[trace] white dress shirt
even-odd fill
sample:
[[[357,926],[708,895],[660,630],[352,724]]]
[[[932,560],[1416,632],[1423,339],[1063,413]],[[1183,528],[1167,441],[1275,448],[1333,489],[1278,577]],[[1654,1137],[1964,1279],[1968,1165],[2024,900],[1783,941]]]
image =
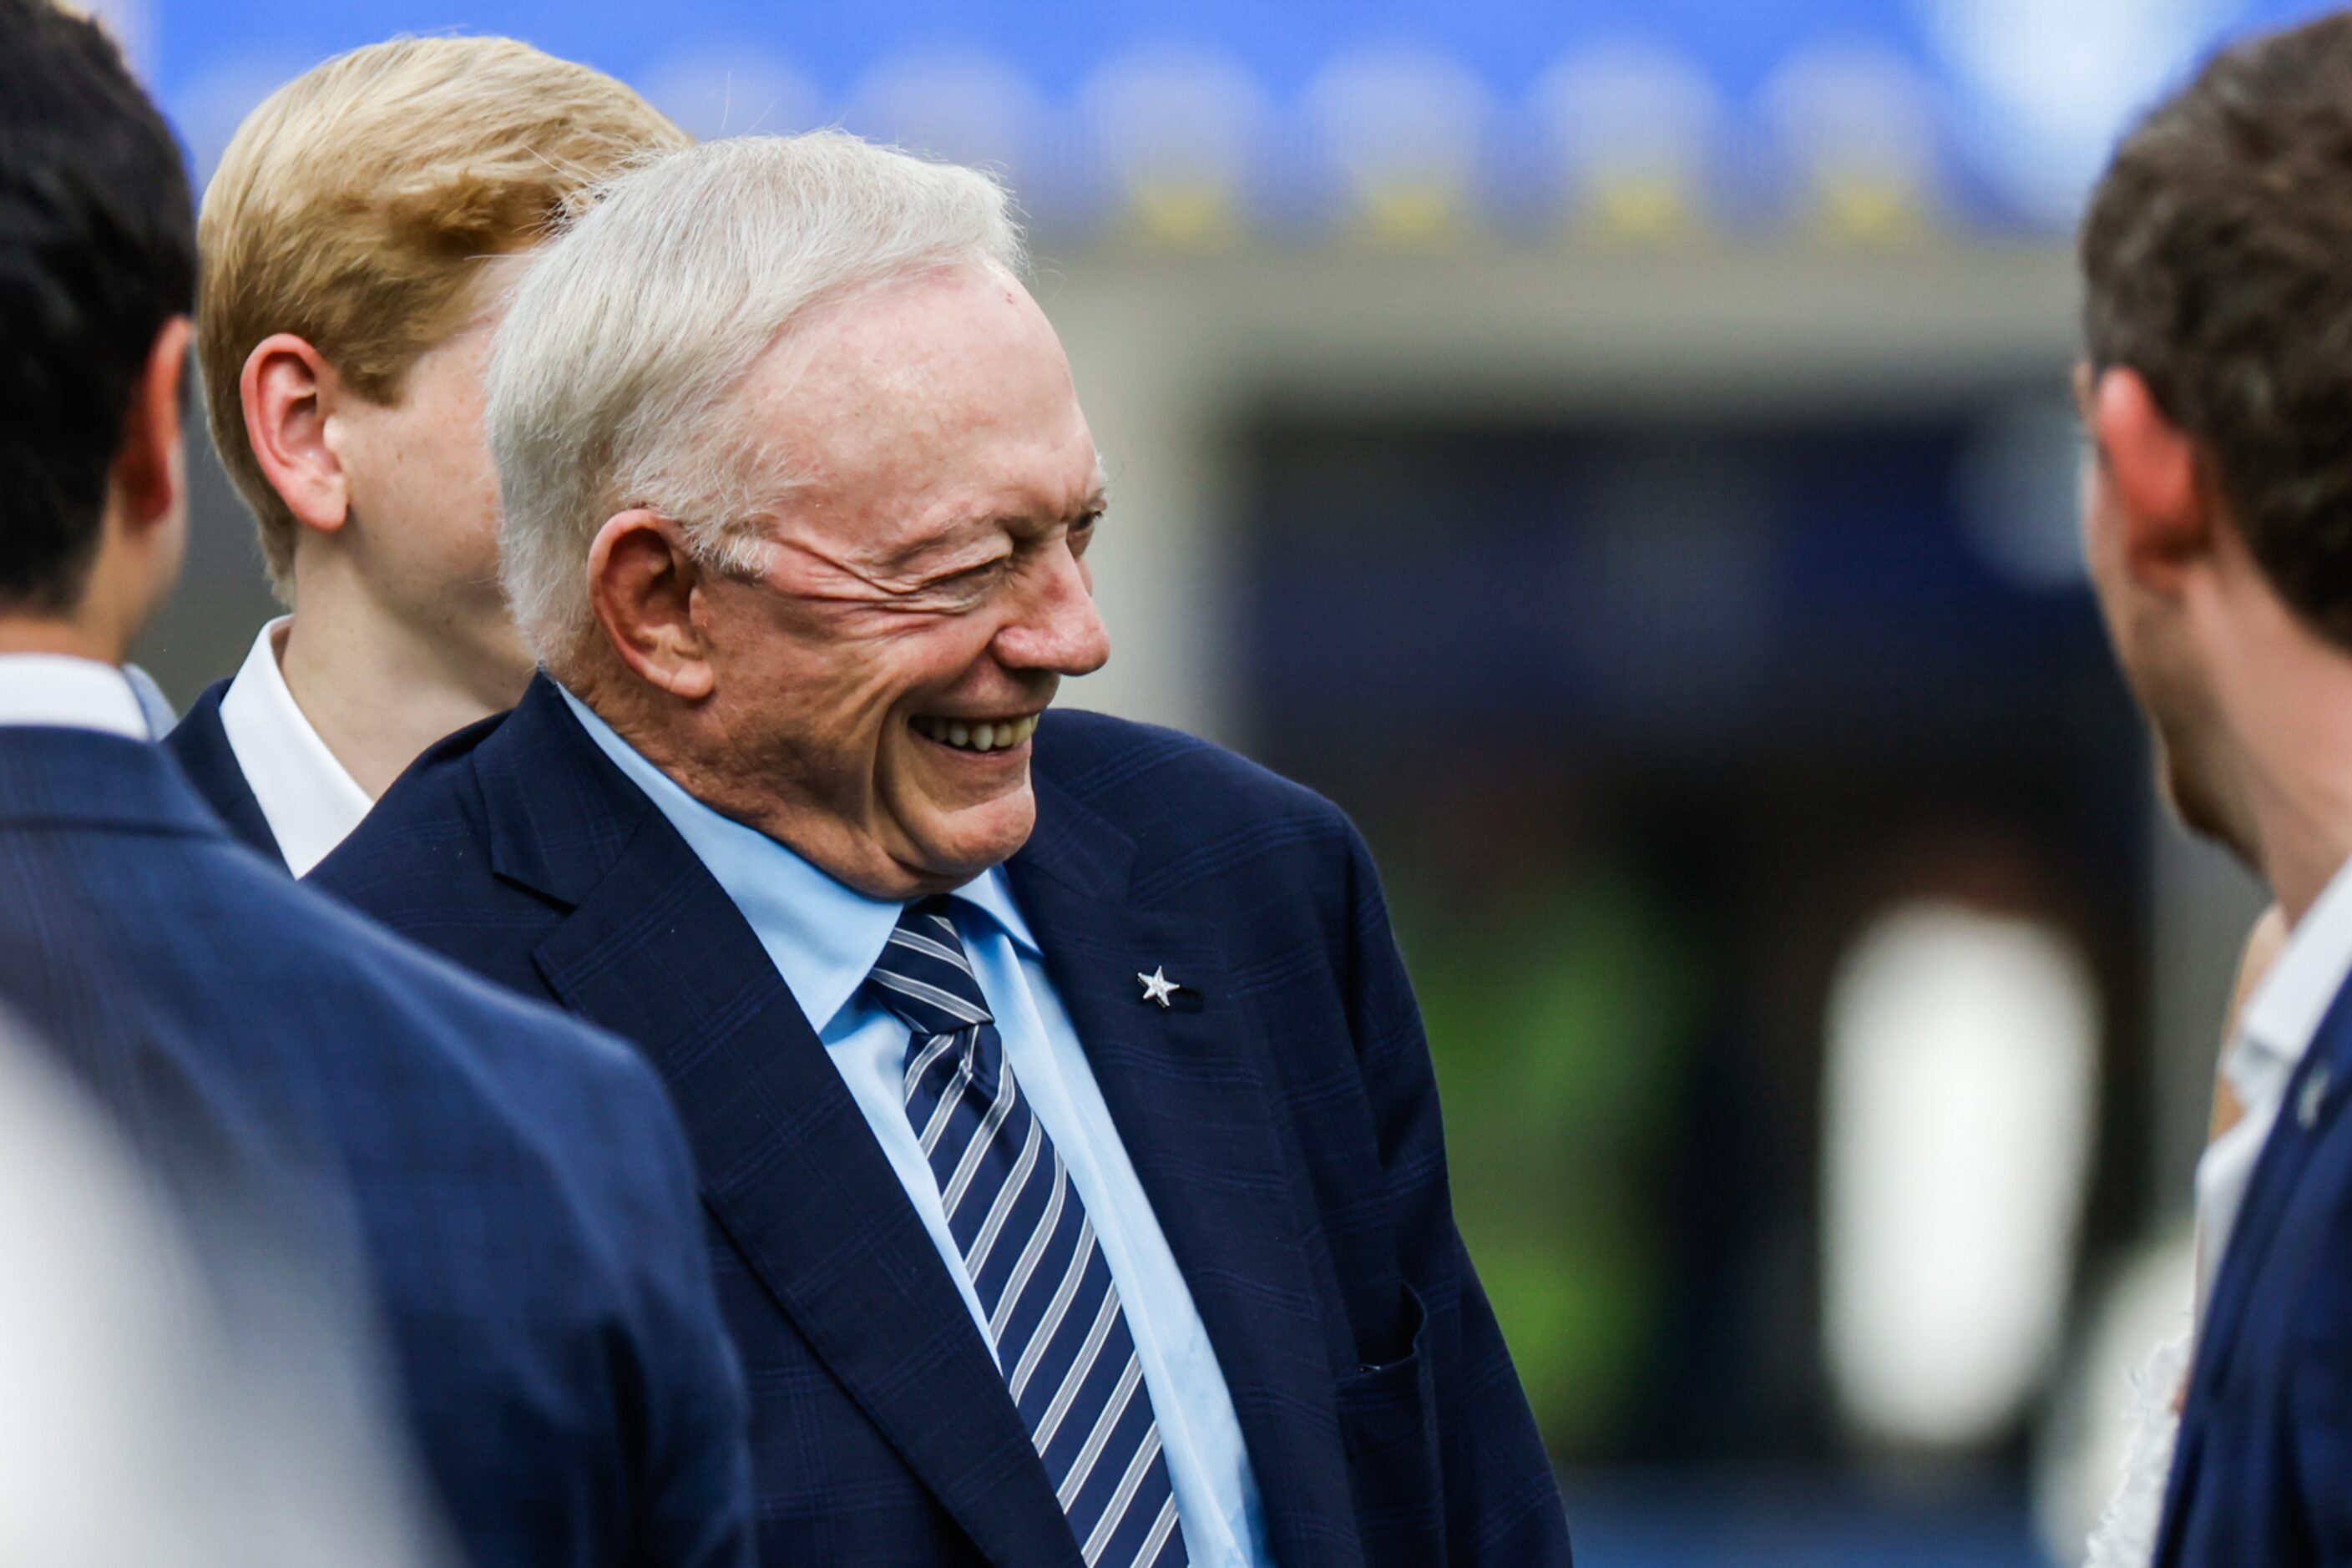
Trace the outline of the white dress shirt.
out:
[[[21,653],[0,655],[0,725],[62,727],[89,730],[142,742],[153,739],[145,713],[128,679],[118,667],[91,659],[64,655]]]
[[[231,750],[290,871],[298,878],[308,873],[354,829],[374,804],[330,750],[297,704],[284,679],[279,659],[288,616],[266,624],[223,698],[219,713]]]
[[[958,889],[957,926],[1014,1077],[1064,1161],[1117,1283],[1159,1426],[1190,1563],[1197,1568],[1262,1568],[1272,1562],[1261,1500],[1227,1384],[1191,1293],[1119,1136],[1076,1028],[1045,972],[1042,955],[1000,868]],[[751,927],[855,1099],[992,1356],[986,1316],[948,1222],[937,1179],[906,1112],[903,1081],[908,1026],[870,995],[864,984],[904,910],[900,903],[871,900],[835,879],[779,842],[701,804],[567,692],[564,700],[593,740],[669,820]]]
[[[2239,1122],[2209,1147],[2199,1162],[2196,1179],[2199,1244],[2197,1304],[2200,1322],[2261,1150],[2276,1122],[2287,1086],[2352,970],[2352,861],[2337,871],[2293,931],[2278,959],[2250,996],[2241,1014],[2237,1033],[2224,1060],[2223,1072],[2245,1110]]]

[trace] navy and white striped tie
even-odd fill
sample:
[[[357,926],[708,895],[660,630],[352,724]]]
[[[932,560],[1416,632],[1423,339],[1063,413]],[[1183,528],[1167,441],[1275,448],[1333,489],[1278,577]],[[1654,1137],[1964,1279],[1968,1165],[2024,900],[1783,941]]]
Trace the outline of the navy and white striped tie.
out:
[[[1021,1092],[943,897],[908,907],[868,979],[874,994],[912,1030],[903,1080],[905,1107],[938,1184],[950,1226],[994,1338],[1000,1368],[1088,1564],[1127,1568],[1180,1568],[1187,1556],[1156,1420],[1116,1285],[1063,1160]]]

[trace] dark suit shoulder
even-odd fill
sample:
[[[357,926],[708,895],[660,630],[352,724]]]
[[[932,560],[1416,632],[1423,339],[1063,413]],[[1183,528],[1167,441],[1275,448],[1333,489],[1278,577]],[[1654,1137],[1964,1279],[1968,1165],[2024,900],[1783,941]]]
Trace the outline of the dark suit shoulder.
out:
[[[597,1091],[660,1101],[659,1082],[635,1050],[602,1030],[487,982],[446,959],[400,939],[316,890],[299,889],[325,909],[308,911],[337,945],[348,942],[360,984],[383,994],[402,997],[465,1040],[468,1052],[540,1080],[541,1076],[583,1074]]]
[[[532,998],[554,1001],[534,966],[533,953],[541,940],[562,921],[562,908],[531,889],[496,872],[485,747],[511,721],[511,715],[494,717],[454,733],[427,750],[392,786],[354,832],[305,878],[306,884],[343,902],[406,939],[496,985]],[[565,786],[559,765],[549,761],[521,782],[524,796],[535,799]]]
[[[1034,762],[1041,783],[1067,795],[1127,835],[1137,845],[1130,894],[1142,901],[1229,910],[1244,898],[1258,903],[1270,919],[1313,909],[1326,935],[1336,937],[1370,864],[1360,837],[1343,811],[1322,795],[1219,745],[1170,729],[1084,711],[1054,711],[1039,727]]]
[[[215,841],[186,845],[190,875],[158,879],[145,900],[168,912],[165,919],[117,928],[148,952],[127,956],[283,998],[281,1012],[315,1019],[364,1018],[372,1026],[340,1031],[341,1051],[405,1059],[425,1044],[453,1070],[488,1089],[503,1079],[535,1091],[557,1090],[561,1100],[643,1098],[658,1104],[659,1086],[632,1050],[589,1026],[488,984],[460,967],[399,938],[318,889],[293,883],[228,844]],[[543,1100],[499,1095],[502,1110],[517,1120],[536,1122],[554,1108]]]
[[[304,881],[355,902],[372,914],[378,912],[361,893],[383,884],[420,887],[437,876],[482,864],[487,816],[474,763],[476,752],[509,717],[502,713],[476,722],[434,743],[403,772],[356,829],[310,872]]]
[[[195,1142],[238,1180],[319,1203],[361,1248],[424,1463],[472,1562],[730,1562],[742,1508],[738,1395],[718,1336],[687,1148],[658,1079],[630,1047],[581,1021],[510,994],[402,940],[247,849],[213,826],[163,755],[106,736],[23,741],[0,788],[15,787],[21,809],[0,816],[0,993],[144,1143]],[[96,804],[75,815],[54,808],[75,787]]]
[[[77,1066],[111,1104],[139,1104],[141,1082],[163,1062],[239,1122],[254,1115],[299,1142],[320,1135],[383,1192],[415,1191],[452,1163],[480,1176],[486,1202],[504,1199],[506,1184],[582,1205],[578,1215],[644,1211],[656,1192],[676,1207],[689,1190],[685,1152],[659,1081],[632,1048],[589,1025],[502,990],[398,937],[225,837],[175,837],[107,830],[0,832],[0,895],[25,886],[47,889],[41,900],[0,896],[0,960],[11,1001],[76,1047]],[[599,1221],[572,1225],[574,1240],[610,1257]]]
[[[1043,778],[1132,834],[1177,832],[1186,837],[1223,837],[1236,828],[1255,827],[1279,835],[1286,829],[1320,840],[1354,836],[1342,810],[1322,795],[1222,746],[1171,729],[1087,711],[1055,710],[1048,713],[1038,732],[1035,766]]]

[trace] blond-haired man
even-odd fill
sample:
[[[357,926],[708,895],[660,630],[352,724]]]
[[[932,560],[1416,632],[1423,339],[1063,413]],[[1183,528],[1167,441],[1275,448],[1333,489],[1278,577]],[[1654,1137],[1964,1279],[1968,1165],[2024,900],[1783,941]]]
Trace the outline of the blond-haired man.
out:
[[[497,485],[480,433],[482,369],[501,302],[530,250],[578,205],[593,184],[642,155],[685,145],[687,136],[618,80],[507,38],[437,37],[388,41],[331,59],[278,89],[247,120],[223,158],[203,206],[198,338],[212,435],[228,472],[255,513],[272,586],[293,612],[264,627],[237,675],[206,692],[168,742],[202,792],[238,835],[302,875],[341,840],[410,761],[440,736],[512,705],[530,678],[533,661],[510,626],[496,581]]]

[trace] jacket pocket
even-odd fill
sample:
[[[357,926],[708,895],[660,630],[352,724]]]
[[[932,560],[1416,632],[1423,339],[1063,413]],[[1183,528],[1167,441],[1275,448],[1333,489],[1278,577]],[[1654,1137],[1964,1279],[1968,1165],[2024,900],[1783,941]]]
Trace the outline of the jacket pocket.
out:
[[[1427,1317],[1418,1295],[1405,1285],[1410,1345],[1402,1358],[1360,1368],[1339,1380],[1338,1410],[1366,1563],[1372,1568],[1426,1568],[1445,1560],[1443,1477],[1439,1454],[1433,1384],[1427,1349]]]

